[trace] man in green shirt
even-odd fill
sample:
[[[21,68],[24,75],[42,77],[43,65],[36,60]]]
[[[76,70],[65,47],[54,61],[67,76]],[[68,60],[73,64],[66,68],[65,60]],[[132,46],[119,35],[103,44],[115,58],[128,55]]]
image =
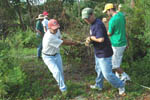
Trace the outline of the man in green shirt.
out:
[[[106,12],[108,16],[112,16],[110,20],[109,21],[108,30],[108,34],[110,37],[111,42],[113,50],[112,63],[112,69],[116,72],[116,76],[118,76],[122,80],[126,81],[131,79],[130,78],[123,70],[123,69],[120,68],[120,66],[122,62],[123,52],[124,52],[127,45],[126,32],[125,25],[126,27],[126,22],[124,14],[121,12],[116,12],[116,10],[113,4],[111,3],[109,3],[105,5],[105,8],[103,12],[105,13]]]
[[[37,36],[39,44],[37,50],[37,56],[39,60],[41,58],[42,44],[42,40],[44,35],[44,31],[43,27],[42,22],[44,18],[44,15],[43,14],[39,14],[38,18],[36,18],[37,20],[36,24],[36,28]]]

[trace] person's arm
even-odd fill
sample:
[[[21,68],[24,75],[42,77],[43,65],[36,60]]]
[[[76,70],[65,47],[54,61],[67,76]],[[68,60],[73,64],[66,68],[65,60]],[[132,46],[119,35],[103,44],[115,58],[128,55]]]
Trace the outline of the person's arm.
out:
[[[98,24],[93,31],[92,35],[90,37],[91,40],[95,42],[101,43],[104,42],[104,36],[106,28],[105,27],[103,23],[102,24]]]
[[[40,34],[42,37],[43,35],[43,34],[40,30],[36,29],[36,32]]]
[[[77,45],[77,43],[70,40],[66,40],[62,39],[63,41],[62,45]]]
[[[44,32],[47,32],[47,30],[46,26],[43,26],[44,30]]]
[[[108,30],[107,34],[108,36],[112,36],[114,31],[114,22],[110,21],[108,25]]]
[[[100,43],[104,42],[104,37],[98,38],[94,37],[96,36],[92,36],[89,38],[93,41]]]
[[[44,31],[45,32],[47,32],[46,23],[45,19],[44,21],[43,19],[42,23]]]

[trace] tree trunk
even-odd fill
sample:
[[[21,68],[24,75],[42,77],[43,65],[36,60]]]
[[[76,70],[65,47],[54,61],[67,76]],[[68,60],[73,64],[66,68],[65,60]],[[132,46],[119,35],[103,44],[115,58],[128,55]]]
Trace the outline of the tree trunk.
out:
[[[135,1],[133,0],[131,0],[131,8],[134,8],[135,4]]]
[[[80,17],[80,0],[78,0],[78,17]]]
[[[22,15],[18,5],[16,7],[16,11],[18,15],[20,23],[22,28],[25,29],[25,27],[23,21]]]
[[[16,5],[14,7],[19,18],[20,24],[23,29],[25,29],[25,25],[24,25],[22,16],[19,5],[20,4],[20,0],[16,0]]]
[[[31,26],[32,21],[31,20],[33,16],[32,13],[32,6],[30,4],[29,0],[26,0],[27,2],[28,7],[27,7],[29,11],[28,14],[29,18],[29,22]]]

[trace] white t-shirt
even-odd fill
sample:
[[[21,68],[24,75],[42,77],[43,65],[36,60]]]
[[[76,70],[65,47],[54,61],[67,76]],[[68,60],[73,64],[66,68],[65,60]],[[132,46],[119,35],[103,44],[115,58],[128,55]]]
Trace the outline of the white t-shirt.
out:
[[[48,29],[48,19],[44,18],[44,20],[42,22],[43,26],[46,27],[47,31]],[[45,30],[44,31],[45,33]]]
[[[59,53],[59,48],[60,46],[63,42],[63,40],[61,40],[61,34],[59,29],[56,34],[54,34],[50,33],[49,29],[45,34],[43,38],[42,47],[43,45],[42,49],[42,53],[50,55],[55,55],[53,54]]]

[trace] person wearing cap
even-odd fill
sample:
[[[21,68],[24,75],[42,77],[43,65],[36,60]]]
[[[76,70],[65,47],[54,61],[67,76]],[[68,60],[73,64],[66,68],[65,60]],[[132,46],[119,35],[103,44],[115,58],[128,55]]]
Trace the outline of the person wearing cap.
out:
[[[37,35],[36,33],[38,40],[39,44],[37,50],[37,55],[38,59],[41,59],[42,43],[42,39],[44,35],[44,31],[43,27],[42,22],[44,18],[44,15],[43,14],[39,14],[38,18],[36,18],[37,22],[36,23],[36,29]]]
[[[48,14],[49,16],[48,12],[44,11],[43,13],[44,17],[44,20],[42,22],[45,34],[47,32],[48,28]]]
[[[67,93],[67,88],[64,81],[64,77],[62,64],[62,60],[59,49],[61,45],[76,45],[77,43],[67,40],[63,40],[59,29],[60,27],[59,23],[55,19],[51,19],[50,21],[49,19],[48,26],[48,30],[45,34],[43,38],[43,42],[42,57],[44,62],[48,67],[56,81],[57,81],[59,88],[63,94]]]
[[[103,82],[104,78],[116,88],[120,89],[119,90],[119,94],[122,95],[126,94],[125,93],[125,88],[124,90],[125,84],[117,77],[116,76],[112,71],[112,57],[113,53],[110,41],[105,27],[101,20],[96,18],[95,17],[93,13],[93,9],[89,8],[84,8],[82,11],[82,19],[86,22],[91,25],[90,28],[90,35],[86,40],[86,44],[87,44],[92,41],[93,46],[94,46],[95,64],[95,69],[97,73],[96,83],[95,85],[91,85],[90,88],[95,89],[102,90],[103,86]]]
[[[123,71],[124,70],[120,68],[120,66],[122,62],[123,54],[126,48],[127,44],[126,34],[126,30],[125,25],[126,27],[126,22],[124,14],[121,12],[116,12],[116,10],[113,4],[111,3],[109,3],[105,5],[105,8],[103,12],[105,13],[106,12],[108,16],[112,16],[109,22],[108,33],[108,34],[110,37],[111,42],[113,51],[114,53],[112,57],[112,63],[113,67],[112,67],[116,74],[116,76],[120,78],[120,79],[125,81],[130,80],[130,77]]]

